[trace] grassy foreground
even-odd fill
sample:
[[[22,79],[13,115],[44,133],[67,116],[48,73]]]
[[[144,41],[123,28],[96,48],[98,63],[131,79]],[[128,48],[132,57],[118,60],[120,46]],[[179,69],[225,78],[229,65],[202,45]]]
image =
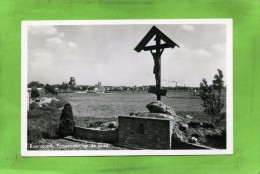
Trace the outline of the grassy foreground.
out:
[[[30,109],[27,116],[28,118],[28,128],[27,132],[28,136],[28,143],[37,143],[42,139],[55,139],[59,138],[58,132],[59,120],[61,112],[62,107],[68,102],[61,97],[57,95],[54,95],[49,93],[47,94],[44,89],[43,89],[39,91],[40,93],[40,97],[36,100],[31,100],[30,103]],[[50,100],[47,102],[43,102],[48,99]]]
[[[68,102],[58,95],[54,95],[49,93],[46,93],[44,89],[39,91],[41,96],[36,99],[30,100],[30,109],[27,116],[28,118],[27,128],[28,146],[28,150],[119,150],[123,148],[119,147],[116,147],[112,145],[108,144],[102,144],[94,142],[89,143],[77,142],[67,140],[60,137],[58,131],[60,119],[61,111],[64,105]],[[101,123],[111,120],[99,119],[91,118],[87,120],[91,122],[84,121],[78,117],[74,117],[75,124],[80,126],[89,127],[89,124],[98,125]]]

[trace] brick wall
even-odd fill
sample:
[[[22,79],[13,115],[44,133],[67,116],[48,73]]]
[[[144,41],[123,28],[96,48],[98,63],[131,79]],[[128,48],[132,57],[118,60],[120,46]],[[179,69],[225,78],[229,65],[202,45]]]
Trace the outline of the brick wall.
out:
[[[152,149],[171,149],[171,136],[172,132],[171,125],[172,124],[171,120],[167,119],[151,118],[144,117],[128,116],[119,116],[118,119],[119,124],[118,131],[118,143],[127,146],[132,146],[141,148]]]
[[[74,131],[73,133],[74,137],[78,137],[83,139],[92,140],[97,142],[112,143],[119,141],[118,140],[118,131],[116,130],[108,130],[108,131],[92,129],[90,128],[85,128],[76,126],[74,127]]]

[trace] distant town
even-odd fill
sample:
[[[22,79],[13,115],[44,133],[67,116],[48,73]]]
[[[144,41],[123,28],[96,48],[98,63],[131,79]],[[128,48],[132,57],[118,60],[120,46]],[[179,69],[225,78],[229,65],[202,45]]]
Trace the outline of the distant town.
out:
[[[109,93],[113,91],[148,91],[150,87],[154,86],[152,85],[136,86],[107,86],[105,85],[103,86],[101,81],[99,81],[94,85],[78,85],[77,86],[75,77],[70,77],[69,81],[68,82],[64,81],[62,84],[58,84],[50,85],[57,93]],[[163,89],[170,90],[190,91],[197,90],[199,89],[199,87],[179,86],[175,85],[177,86],[172,86],[162,87]],[[33,81],[28,84],[28,88],[44,88],[45,86],[50,84],[44,84],[38,81]]]

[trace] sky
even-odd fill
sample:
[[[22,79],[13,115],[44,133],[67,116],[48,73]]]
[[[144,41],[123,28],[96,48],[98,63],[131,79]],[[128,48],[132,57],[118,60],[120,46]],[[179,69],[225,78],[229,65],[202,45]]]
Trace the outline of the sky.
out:
[[[153,25],[137,25],[68,25],[50,26],[52,25],[38,26],[32,25],[27,28],[28,32],[28,82],[33,81],[40,81],[41,83],[58,84],[69,81],[70,77],[75,77],[77,85],[93,85],[100,81],[103,85],[130,86],[155,85],[155,78],[153,72],[154,62],[150,51],[142,51],[137,53],[134,49]],[[177,81],[178,86],[198,86],[204,77],[210,85],[219,67],[223,72],[225,82],[226,76],[226,26],[222,24],[168,24],[166,25],[154,25],[176,43],[181,47],[179,47],[165,49],[161,57],[161,70],[162,86],[176,86],[173,81]],[[147,45],[151,45],[155,44],[153,38]]]

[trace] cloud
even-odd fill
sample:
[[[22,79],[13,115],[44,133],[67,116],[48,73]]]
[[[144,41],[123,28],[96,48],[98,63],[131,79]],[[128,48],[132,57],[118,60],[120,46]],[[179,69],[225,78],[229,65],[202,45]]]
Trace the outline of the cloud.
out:
[[[226,44],[224,43],[222,44],[216,44],[212,46],[212,50],[213,48],[215,51],[222,52],[226,50]]]
[[[58,31],[56,27],[54,26],[29,26],[28,28],[28,32],[32,34],[36,34],[34,35],[38,34],[53,35],[58,34]]]
[[[200,56],[209,57],[211,55],[210,52],[204,49],[197,49],[199,50],[195,50],[194,53]]]
[[[71,48],[69,49],[74,49],[78,47],[76,43],[75,45],[75,43],[70,41],[66,41],[62,38],[64,35],[64,33],[61,33],[57,35],[58,36],[47,38],[46,40],[47,46],[55,49],[66,49]]]
[[[71,48],[77,48],[78,46],[73,42],[68,42],[67,45]]]
[[[48,38],[46,39],[47,45],[53,46],[58,45],[60,45],[64,43],[64,42],[61,38],[57,37],[51,37],[53,38]]]
[[[176,49],[174,54],[174,58],[176,59],[180,59],[195,60],[199,60],[211,58],[209,57],[213,54],[211,54],[210,50],[202,48],[196,49],[191,49],[182,45],[182,46],[179,47],[182,49]],[[172,56],[168,56],[169,58]],[[166,52],[169,53],[171,52]]]
[[[195,28],[191,25],[181,25],[181,29],[185,31],[193,31],[194,29]]]
[[[29,26],[28,29],[29,34],[36,35],[38,35],[44,38],[46,42],[47,43],[45,43],[47,47],[51,47],[55,49],[57,48],[59,49],[63,48],[64,49],[73,48],[71,49],[77,48],[77,46],[74,42],[68,41],[66,41],[64,37],[65,35],[65,33],[64,32],[60,32],[55,26]]]
[[[50,66],[53,60],[53,55],[49,52],[41,50],[29,50],[29,60],[30,64],[29,64],[30,66],[29,67],[33,69],[36,68],[36,69],[40,67],[46,66],[49,67],[49,64]]]
[[[58,37],[50,37],[52,38],[47,38],[46,40],[47,46],[52,48],[54,49],[58,49],[67,50],[68,48],[70,49],[74,49],[78,47],[77,44],[76,44],[73,42],[68,42],[63,40],[62,38]]]
[[[64,37],[66,35],[64,34],[66,33],[62,32],[57,35],[60,37]]]

